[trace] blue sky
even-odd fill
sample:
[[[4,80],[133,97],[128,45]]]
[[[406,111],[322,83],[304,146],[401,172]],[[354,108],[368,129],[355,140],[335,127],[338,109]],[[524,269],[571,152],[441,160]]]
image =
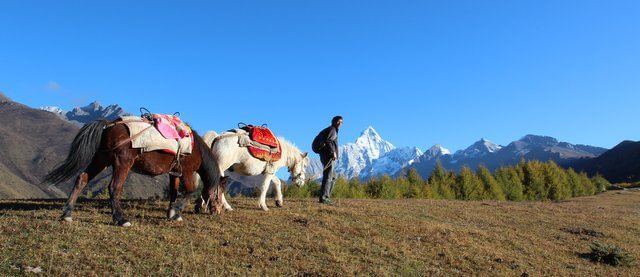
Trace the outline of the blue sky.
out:
[[[397,146],[417,146],[424,150],[437,142],[455,151],[483,137],[503,145],[528,133],[553,136],[564,141],[610,147],[625,139],[640,140],[638,108],[640,101],[640,1],[245,1],[101,1],[20,1],[0,2],[0,90],[13,99],[31,106],[56,105],[67,109],[97,100],[104,104],[117,103],[134,113],[141,105],[155,111],[169,113],[177,111],[198,130],[223,130],[234,127],[237,122],[265,123],[306,150],[316,133],[327,125],[332,115],[341,114],[346,118],[341,143],[352,141],[370,124],[385,138]]]

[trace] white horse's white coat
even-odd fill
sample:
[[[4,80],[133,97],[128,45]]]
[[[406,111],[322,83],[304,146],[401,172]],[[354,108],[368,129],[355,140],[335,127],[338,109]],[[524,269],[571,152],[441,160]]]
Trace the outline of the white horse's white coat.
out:
[[[246,147],[240,147],[238,143],[238,137],[227,137],[217,140],[213,145],[214,139],[218,136],[215,132],[209,131],[203,138],[206,144],[210,146],[217,163],[219,177],[228,177],[246,184],[253,184],[261,186],[261,191],[259,199],[259,205],[263,210],[268,211],[266,203],[266,195],[270,182],[274,182],[276,193],[276,205],[282,205],[282,193],[280,180],[273,174],[283,167],[287,167],[295,184],[299,186],[303,186],[305,179],[305,169],[309,163],[307,153],[303,153],[290,142],[281,137],[278,138],[281,146],[282,158],[278,161],[271,164],[270,169],[266,172],[267,163],[255,158],[251,155]],[[233,210],[227,201],[223,193],[222,200],[223,204],[226,210]],[[226,170],[231,168],[233,172]]]

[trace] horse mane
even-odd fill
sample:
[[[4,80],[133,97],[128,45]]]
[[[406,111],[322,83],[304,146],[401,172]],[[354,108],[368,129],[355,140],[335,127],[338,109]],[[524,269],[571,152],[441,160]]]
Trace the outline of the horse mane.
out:
[[[217,167],[217,163],[213,154],[210,150],[210,148],[201,136],[194,130],[192,130],[195,143],[201,155],[202,162],[201,164],[202,170],[201,174],[205,175],[200,177],[202,177],[203,182],[216,183],[214,180],[218,178],[216,173]]]
[[[283,154],[286,155],[285,158],[287,162],[287,166],[289,165],[289,161],[297,162],[300,158],[302,151],[300,150],[291,142],[282,137],[278,137],[278,141],[279,140],[283,150]]]

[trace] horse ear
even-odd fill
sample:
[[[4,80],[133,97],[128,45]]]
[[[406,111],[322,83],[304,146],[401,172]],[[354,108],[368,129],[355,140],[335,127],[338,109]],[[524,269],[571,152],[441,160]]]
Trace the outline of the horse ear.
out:
[[[308,156],[308,152],[304,152],[302,155],[303,158],[306,158]]]

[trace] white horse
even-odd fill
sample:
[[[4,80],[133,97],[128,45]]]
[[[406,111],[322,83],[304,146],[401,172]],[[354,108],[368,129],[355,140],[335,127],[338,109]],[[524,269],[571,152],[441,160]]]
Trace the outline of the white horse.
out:
[[[266,204],[266,196],[270,183],[274,183],[276,195],[276,206],[280,207],[283,203],[282,188],[282,184],[275,174],[281,167],[286,167],[291,175],[291,179],[294,184],[300,186],[304,185],[305,179],[305,170],[309,163],[308,153],[303,153],[295,146],[290,142],[281,137],[278,138],[281,148],[282,154],[281,159],[270,164],[264,161],[255,158],[249,153],[248,148],[240,146],[238,142],[239,138],[235,133],[221,133],[219,139],[217,133],[210,131],[204,135],[205,143],[210,146],[217,163],[217,169],[218,178],[214,182],[220,182],[222,177],[229,177],[236,180],[250,184],[257,184],[262,187],[259,199],[259,206],[265,211],[269,210]],[[233,210],[222,193],[221,200],[225,209],[230,211]],[[203,191],[203,196],[208,192],[206,187]],[[242,176],[255,176],[248,178],[242,178]],[[217,187],[218,183],[212,186]]]

